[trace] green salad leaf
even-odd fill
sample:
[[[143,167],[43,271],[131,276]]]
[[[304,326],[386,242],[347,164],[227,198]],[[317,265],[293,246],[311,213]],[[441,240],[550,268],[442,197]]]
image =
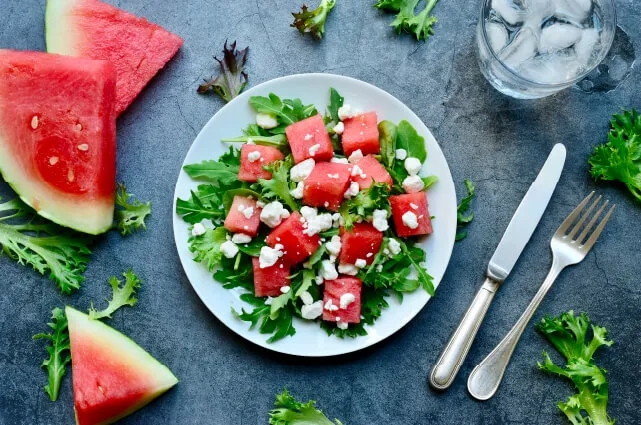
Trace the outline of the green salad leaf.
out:
[[[223,59],[213,58],[218,62],[220,69],[220,75],[209,80],[205,80],[205,83],[199,86],[197,93],[204,94],[215,93],[228,103],[241,93],[246,86],[248,81],[248,75],[244,70],[248,51],[248,47],[241,50],[236,50],[236,40],[228,47],[225,40],[223,55]]]
[[[193,179],[197,181],[201,181],[213,183],[219,186],[226,186],[240,183],[237,176],[240,169],[240,151],[236,150],[230,146],[230,151],[217,161],[213,160],[205,160],[200,163],[187,165],[184,168],[185,172]]]
[[[264,168],[268,170],[272,173],[272,178],[268,180],[262,179],[258,179],[258,187],[260,187],[262,196],[270,200],[278,200],[284,202],[291,210],[298,210],[300,207],[299,203],[293,198],[290,192],[291,189],[289,177],[289,171],[293,165],[293,159],[289,156],[283,160],[274,162]]]
[[[134,198],[130,203],[130,199],[135,195],[128,193],[124,183],[119,183],[117,189],[116,197],[115,222],[114,227],[118,229],[124,237],[142,228],[146,230],[146,225],[145,220],[151,213],[151,202],[143,203]]]
[[[141,281],[137,275],[130,269],[121,275],[125,278],[124,283],[120,280],[113,276],[108,280],[112,290],[112,299],[108,300],[108,304],[105,309],[98,311],[95,309],[92,302],[89,312],[89,317],[92,319],[96,319],[111,318],[113,313],[120,308],[128,305],[132,307],[139,301],[135,297],[136,292],[140,287]]]
[[[634,108],[631,112],[624,109],[622,114],[615,114],[613,117],[607,143],[596,147],[588,160],[591,167],[590,172],[595,181],[603,180],[608,181],[618,181],[626,185],[631,194],[639,201],[641,201],[641,117]]]
[[[254,292],[252,261],[250,255],[240,255],[233,259],[222,258],[219,269],[214,272],[214,279],[222,284],[224,289],[242,288],[249,292]]]
[[[207,229],[203,235],[197,236],[190,236],[189,241],[190,245],[189,250],[196,255],[194,255],[194,261],[202,263],[206,266],[209,271],[213,271],[216,267],[220,265],[223,256],[221,248],[222,244],[227,240],[227,231],[222,227],[218,227],[214,229]]]
[[[70,344],[67,319],[63,310],[59,308],[53,308],[51,322],[47,324],[53,331],[50,333],[41,333],[34,336],[33,339],[45,339],[51,342],[46,348],[49,357],[42,363],[42,367],[46,369],[48,373],[48,384],[43,388],[53,402],[57,400],[62,379],[65,374],[67,365],[71,361],[70,348]]]
[[[286,134],[276,134],[271,136],[255,135],[246,135],[233,138],[222,139],[221,142],[232,143],[247,143],[250,141],[257,145],[268,146],[274,147],[280,150],[284,150],[289,147],[289,144],[285,135]]]
[[[577,317],[572,310],[557,317],[545,316],[536,327],[565,359],[567,364],[562,368],[553,362],[548,354],[544,352],[544,362],[538,364],[539,368],[566,378],[574,384],[579,393],[570,397],[566,403],[558,402],[558,407],[568,418],[572,424],[581,425],[612,425],[616,422],[607,414],[608,392],[608,383],[605,375],[606,371],[594,363],[594,354],[602,346],[611,346],[614,342],[607,339],[607,330],[601,326],[591,325],[589,317],[584,313]],[[588,334],[590,327],[592,331],[592,337],[588,342]],[[582,415],[584,410],[588,416]]]
[[[258,96],[254,96],[250,98],[249,102],[256,112],[269,114],[276,117],[282,130],[277,130],[281,133],[284,133],[284,127],[317,114],[317,111],[314,105],[304,105],[300,99],[287,99],[281,100],[275,93],[270,93],[268,97]],[[275,133],[273,129],[271,133]]]
[[[272,343],[288,336],[292,336],[297,332],[293,326],[294,307],[291,302],[279,306],[278,310],[272,315],[272,306],[265,304],[265,299],[256,297],[251,293],[241,294],[240,299],[255,307],[253,311],[248,312],[243,308],[240,313],[232,308],[232,313],[241,320],[251,322],[250,330],[258,327],[259,332],[263,334],[273,334],[266,342]]]
[[[417,40],[425,40],[434,34],[433,25],[438,22],[437,18],[430,15],[438,0],[427,0],[424,8],[416,15],[416,9],[421,0],[378,0],[374,7],[396,14],[395,18],[390,25],[396,30],[397,34],[404,32],[415,35]]]
[[[200,222],[204,219],[208,219],[218,225],[222,223],[225,217],[225,212],[223,208],[222,199],[220,192],[214,185],[199,185],[197,191],[191,191],[191,196],[189,200],[177,199],[176,204],[176,213],[181,216],[187,223],[194,224]]]
[[[84,280],[83,273],[89,261],[91,252],[89,246],[92,240],[89,236],[69,230],[41,218],[28,206],[18,199],[0,203],[0,245],[3,249],[0,253],[4,253],[22,265],[29,265],[42,275],[49,274],[50,278],[55,281],[60,291],[65,294],[69,294],[74,290],[79,289],[81,284]]]
[[[338,111],[344,104],[344,97],[342,97],[336,89],[330,87],[330,102],[327,108],[326,117],[325,119],[326,123],[332,122],[337,123],[340,121]]]
[[[465,178],[464,183],[466,187],[468,195],[462,199],[457,209],[457,228],[456,241],[464,240],[467,236],[467,231],[461,230],[465,227],[470,224],[474,217],[474,213],[471,211],[467,213],[470,209],[471,203],[474,198],[475,194],[475,187],[473,183],[469,180]]]
[[[344,425],[337,419],[333,422],[326,417],[322,412],[315,407],[315,401],[311,400],[306,403],[299,403],[285,388],[284,391],[276,396],[275,408],[270,412],[269,425]]]
[[[339,212],[342,216],[345,228],[349,230],[353,227],[354,223],[365,220],[372,215],[374,210],[379,209],[390,211],[389,196],[390,194],[388,185],[384,183],[375,183],[367,189],[360,191],[357,195],[350,199],[344,201],[339,208]]]
[[[336,3],[336,0],[321,0],[319,6],[313,10],[309,10],[307,6],[303,5],[300,13],[291,13],[294,17],[294,21],[291,26],[298,29],[301,34],[309,34],[314,38],[318,40],[322,39],[325,29],[325,24],[328,14],[334,7]]]
[[[378,124],[381,155],[381,160],[384,166],[388,169],[393,170],[395,163],[395,156],[397,140],[397,131],[398,127],[390,121],[384,120]]]

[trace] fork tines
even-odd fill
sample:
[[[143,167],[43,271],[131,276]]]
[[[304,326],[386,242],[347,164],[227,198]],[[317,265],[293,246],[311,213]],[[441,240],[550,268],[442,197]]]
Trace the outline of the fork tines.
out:
[[[558,229],[555,236],[571,241],[572,244],[576,244],[581,248],[588,250],[594,245],[608,221],[616,206],[612,206],[598,224],[595,230],[590,234],[592,229],[602,215],[609,203],[609,199],[601,204],[602,196],[600,195],[590,203],[595,194],[594,190],[576,207],[564,221]],[[594,214],[593,212],[599,204],[601,205]],[[582,229],[579,236],[575,238],[576,234]],[[569,228],[571,230],[566,235]],[[591,219],[585,224],[589,218]],[[589,235],[589,239],[585,240]]]

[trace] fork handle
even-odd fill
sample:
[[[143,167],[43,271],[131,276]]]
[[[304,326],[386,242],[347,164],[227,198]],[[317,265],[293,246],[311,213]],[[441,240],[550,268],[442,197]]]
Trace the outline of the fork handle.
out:
[[[521,336],[544,297],[564,267],[555,258],[552,266],[546,278],[536,294],[522,315],[513,327],[499,344],[494,349],[472,372],[468,380],[468,391],[475,398],[479,400],[487,400],[493,396],[498,389],[515,348]]]
[[[467,355],[476,335],[496,292],[500,286],[500,282],[488,277],[476,295],[460,323],[454,332],[439,359],[433,369],[430,376],[429,381],[432,387],[439,390],[444,390],[450,387]]]

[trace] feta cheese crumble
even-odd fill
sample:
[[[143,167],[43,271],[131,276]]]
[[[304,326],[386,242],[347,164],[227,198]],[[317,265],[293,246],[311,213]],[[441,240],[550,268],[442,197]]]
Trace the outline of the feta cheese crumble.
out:
[[[291,288],[290,286],[283,286],[280,288],[280,292],[284,294],[286,294],[290,292]]]
[[[232,240],[226,240],[221,246],[221,251],[225,257],[230,259],[235,257],[236,255],[239,251],[239,249],[236,244],[231,241]]]
[[[290,170],[290,179],[295,182],[301,182],[307,178],[311,173],[315,165],[314,159],[310,158],[305,160],[294,166]]]
[[[329,230],[333,224],[332,215],[325,213],[326,214],[321,214],[308,218],[304,224],[305,229],[302,233],[312,236],[324,231]]]
[[[351,264],[343,263],[345,264],[339,264],[338,269],[338,271],[342,274],[344,274],[354,276],[358,274],[358,269],[355,265]]]
[[[405,226],[410,228],[411,229],[415,229],[418,227],[418,223],[416,214],[410,211],[406,211],[402,216],[402,221]]]
[[[320,144],[314,144],[314,145],[310,147],[308,151],[311,156],[315,156],[315,155],[321,147]],[[312,136],[310,135],[309,135],[307,136]],[[308,140],[307,138],[306,140]]]
[[[339,307],[333,304],[333,303],[332,299],[330,299],[325,303],[324,308],[326,310],[331,311],[335,311],[339,310]]]
[[[334,228],[338,228],[342,225],[344,224],[343,221],[342,215],[339,213],[334,213],[332,216],[333,222],[333,226]]]
[[[396,149],[395,154],[396,159],[403,161],[404,160],[407,158],[407,151],[404,149]]]
[[[417,175],[421,168],[421,164],[420,160],[414,157],[408,157],[404,162],[404,166],[408,173],[412,176]]]
[[[337,326],[339,329],[344,330],[348,329],[348,324],[347,322],[343,322],[339,320],[337,320]]]
[[[242,214],[248,219],[249,219],[253,216],[254,212],[254,208],[252,207],[246,207],[242,212]]]
[[[373,211],[373,225],[376,230],[383,232],[389,229],[389,226],[387,218],[387,211],[378,209]]]
[[[295,189],[291,190],[290,193],[295,199],[302,199],[304,194],[304,183],[301,181],[300,183],[299,181]]]
[[[260,159],[261,155],[262,154],[258,151],[253,151],[248,154],[248,160],[252,163]]]
[[[357,259],[355,263],[355,266],[359,268],[363,268],[367,266],[367,264],[366,260],[362,259]]]
[[[307,141],[311,140],[313,138],[313,134],[307,134],[304,136],[304,140]]]
[[[379,273],[381,273],[383,270],[383,266],[382,264],[378,264],[376,267],[376,271]]]
[[[410,207],[415,210],[417,210],[418,209],[418,205],[414,204],[415,203],[410,203]]]
[[[364,158],[362,151],[359,149],[356,150],[349,155],[348,160],[351,163],[355,163]]]
[[[265,205],[260,214],[260,220],[264,223],[271,228],[273,228],[281,224],[282,220],[288,218],[290,215],[289,211],[287,211],[279,201],[274,201],[270,203]]]
[[[276,118],[273,115],[264,113],[258,113],[256,116],[256,122],[258,126],[263,128],[264,129],[272,129],[278,126],[278,122]]]
[[[344,293],[340,298],[340,309],[346,309],[349,305],[355,301],[355,298],[354,294],[350,293]]]
[[[192,235],[193,236],[195,237],[200,236],[206,233],[206,229],[204,225],[201,223],[196,223],[193,225],[192,232],[191,231]]]
[[[334,133],[341,135],[344,131],[344,123],[342,122],[340,122],[334,126],[333,129]]]
[[[318,212],[316,208],[314,208],[307,206],[303,206],[300,210],[301,215],[304,220],[302,221],[304,222],[313,218],[316,217]]]
[[[358,165],[354,165],[352,168],[351,176],[359,176],[364,177],[363,171],[362,170]]]
[[[398,255],[401,251],[401,246],[399,242],[395,239],[392,238],[388,240],[387,248],[389,251],[393,256]]]
[[[337,112],[338,112],[338,116],[341,121],[343,121],[346,119],[351,118],[354,116],[355,112],[350,104],[345,104],[339,108]]]
[[[320,276],[325,280],[333,280],[337,278],[338,276],[335,265],[331,262],[328,260],[323,260],[321,263],[320,272]]]
[[[348,199],[358,194],[360,190],[360,185],[356,182],[351,182],[349,187],[345,193],[344,194],[344,198]]]
[[[331,238],[330,242],[326,244],[326,247],[329,254],[336,257],[339,255],[342,245],[340,236],[336,235]]]
[[[313,320],[317,318],[322,314],[323,310],[323,301],[318,301],[308,305],[303,305],[301,308],[301,314],[303,318],[309,320]]]
[[[409,176],[405,178],[402,184],[404,190],[408,193],[414,193],[422,191],[424,188],[424,183],[422,179],[417,175],[412,175],[414,176]]]
[[[241,233],[237,233],[235,234],[234,234],[231,240],[233,243],[238,244],[246,244],[251,242],[252,238],[252,237],[246,234]]]
[[[270,296],[268,296],[264,303],[264,305],[266,305],[271,306],[273,302],[273,298]]]
[[[267,246],[262,247],[260,251],[259,261],[259,265],[261,269],[273,266],[283,254],[282,250],[284,246],[280,244],[276,244],[274,248]]]
[[[307,291],[303,291],[297,296],[303,301],[304,305],[310,305],[314,303],[314,301],[312,295]]]
[[[349,162],[347,158],[340,158],[334,157],[329,161],[332,163],[349,164]]]

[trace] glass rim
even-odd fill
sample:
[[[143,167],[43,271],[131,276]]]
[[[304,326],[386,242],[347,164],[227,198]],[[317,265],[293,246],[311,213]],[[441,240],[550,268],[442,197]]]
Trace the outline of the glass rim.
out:
[[[501,66],[505,70],[516,78],[529,84],[544,88],[564,88],[572,85],[583,79],[595,69],[605,58],[611,49],[617,27],[617,21],[616,8],[613,0],[604,0],[609,6],[612,12],[612,19],[613,31],[607,43],[607,49],[603,49],[593,67],[590,68],[571,80],[560,83],[543,83],[531,80],[520,74],[507,65],[499,58],[497,54],[491,46],[489,42],[486,30],[486,20],[484,16],[484,12],[487,4],[493,0],[482,0],[479,21],[481,28],[481,35],[485,46],[492,56]]]

